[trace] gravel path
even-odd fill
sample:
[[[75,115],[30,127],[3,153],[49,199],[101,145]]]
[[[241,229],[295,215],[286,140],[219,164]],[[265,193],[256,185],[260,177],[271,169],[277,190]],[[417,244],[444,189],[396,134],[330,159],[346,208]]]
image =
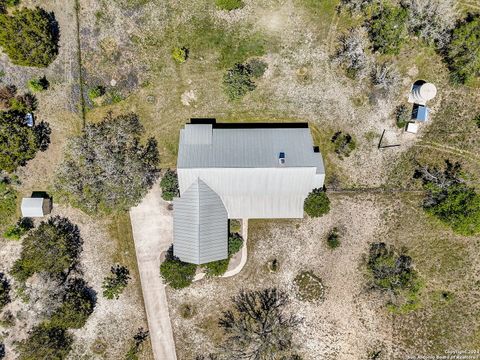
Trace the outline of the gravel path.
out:
[[[167,207],[167,203],[161,199],[160,187],[156,184],[139,205],[131,209],[130,214],[139,270],[148,322],[153,352],[156,360],[176,360],[175,346],[168,308],[165,286],[159,274],[160,254],[168,249],[172,242],[172,216]]]

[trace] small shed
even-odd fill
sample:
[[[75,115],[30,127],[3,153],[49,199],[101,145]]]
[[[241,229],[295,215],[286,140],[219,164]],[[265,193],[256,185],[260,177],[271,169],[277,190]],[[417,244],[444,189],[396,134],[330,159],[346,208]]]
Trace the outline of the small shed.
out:
[[[51,200],[47,198],[35,198],[29,197],[31,198],[23,198],[21,204],[21,209],[22,217],[42,217],[50,213],[51,209]]]
[[[420,122],[426,122],[428,119],[429,110],[426,106],[420,105],[416,106],[414,106],[413,113],[413,119]]]
[[[406,130],[407,132],[416,134],[418,131],[418,124],[414,122],[409,122],[407,125]]]

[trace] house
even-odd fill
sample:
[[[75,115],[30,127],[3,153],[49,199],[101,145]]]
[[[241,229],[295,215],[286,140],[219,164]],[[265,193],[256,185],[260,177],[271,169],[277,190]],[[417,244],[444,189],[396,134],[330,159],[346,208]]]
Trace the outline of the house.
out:
[[[183,261],[199,264],[228,258],[228,219],[303,218],[303,202],[312,189],[323,187],[325,176],[324,164],[318,148],[314,147],[312,137],[307,123],[283,123],[277,124],[263,123],[224,124],[209,120],[193,120],[180,131],[177,168],[180,196],[174,200],[174,255]]]

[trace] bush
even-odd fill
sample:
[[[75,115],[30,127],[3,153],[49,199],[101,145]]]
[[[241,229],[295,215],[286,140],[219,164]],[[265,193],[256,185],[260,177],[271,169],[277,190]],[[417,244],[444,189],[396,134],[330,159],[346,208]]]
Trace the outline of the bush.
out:
[[[309,194],[304,203],[304,209],[307,214],[311,217],[318,217],[322,216],[326,214],[330,211],[330,201],[326,194],[324,190],[318,188],[313,190]]]
[[[402,104],[402,105],[397,106],[395,110],[395,114],[396,124],[398,128],[404,128],[411,119],[411,113],[408,108],[408,107]]]
[[[66,287],[62,300],[62,304],[53,314],[49,322],[49,326],[64,328],[73,328],[77,329],[82,328],[93,311],[96,303],[95,293],[93,291],[83,279],[76,278],[74,279],[70,279]]]
[[[228,253],[229,257],[232,256],[239,251],[240,251],[243,246],[243,239],[241,235],[237,233],[232,233],[229,235],[228,242]]]
[[[27,84],[29,89],[33,92],[40,92],[48,89],[49,85],[49,83],[45,76],[38,78],[29,80],[28,84]]]
[[[0,313],[6,305],[11,301],[10,294],[10,284],[4,274],[0,272]]]
[[[252,76],[250,66],[236,63],[234,67],[228,70],[224,76],[223,81],[225,89],[227,95],[230,100],[236,100],[241,98],[247,94],[248,92],[253,91],[256,87],[255,83],[251,80]]]
[[[105,93],[105,89],[103,86],[99,85],[98,86],[88,89],[88,95],[89,99],[93,101],[95,99],[104,95]]]
[[[229,11],[237,9],[242,8],[244,5],[242,0],[215,0],[215,3],[218,8],[222,10],[226,10]]]
[[[193,305],[186,303],[180,305],[179,310],[180,316],[185,319],[191,319],[196,313],[195,307]]]
[[[23,241],[20,258],[14,262],[11,274],[16,280],[22,282],[26,280],[35,273],[44,272],[53,277],[60,277],[73,268],[77,263],[79,255],[82,250],[82,241],[78,227],[66,218],[55,216],[46,221],[42,222],[38,227],[27,235]]]
[[[108,299],[118,299],[120,295],[128,284],[130,277],[128,268],[117,264],[111,267],[110,271],[112,275],[105,277],[102,286],[103,292],[103,296]]]
[[[373,287],[385,291],[389,292],[395,296],[396,303],[389,303],[388,309],[394,312],[407,312],[416,309],[419,305],[418,294],[422,286],[417,274],[413,267],[413,263],[411,257],[396,252],[395,248],[387,246],[385,243],[371,243],[367,264],[368,271]]]
[[[3,234],[5,238],[13,240],[18,240],[30,230],[34,227],[34,224],[31,218],[20,218],[15,225],[13,225],[8,228],[7,229],[4,234]]]
[[[339,231],[337,227],[334,227],[334,228],[330,230],[327,236],[327,245],[332,249],[334,249],[340,246],[340,239],[339,241],[340,236]]]
[[[342,159],[349,156],[356,146],[355,142],[351,135],[347,133],[342,133],[341,131],[337,131],[332,137],[331,141],[334,145],[335,153]]]
[[[255,78],[259,78],[263,76],[268,67],[267,63],[257,58],[253,58],[255,59],[250,60],[247,65],[250,69],[251,75]]]
[[[452,78],[455,82],[462,83],[467,83],[480,76],[480,14],[469,14],[466,19],[453,30],[452,38],[446,49],[446,57],[448,65],[452,74]]]
[[[185,62],[187,60],[188,56],[188,49],[184,47],[175,47],[172,51],[172,57],[177,63],[181,64]]]
[[[348,33],[341,36],[339,40],[339,46],[335,55],[335,60],[340,64],[345,67],[348,76],[352,78],[362,79],[366,77],[368,74],[370,66],[370,60],[366,52],[366,50],[369,46],[368,36],[366,31],[363,27],[351,29]]]
[[[408,36],[406,22],[408,13],[404,8],[392,6],[393,5],[385,5],[372,19],[369,28],[370,37],[372,41],[374,50],[379,51],[384,54],[398,54],[402,45]]]
[[[13,219],[16,213],[16,205],[17,193],[15,189],[5,180],[0,180],[0,229],[10,223]]]
[[[163,176],[160,183],[160,186],[162,190],[162,198],[167,201],[171,201],[174,197],[178,197],[181,195],[179,194],[178,177],[176,171],[168,169]]]
[[[90,214],[95,213],[110,213],[120,211],[125,211],[139,203],[158,177],[159,155],[155,139],[150,137],[144,146],[140,140],[147,135],[136,114],[119,115],[114,118],[109,114],[102,122],[87,125],[81,135],[72,138],[67,146],[65,158],[57,172],[55,187],[59,194],[67,199],[75,206]]]
[[[17,65],[39,67],[47,67],[56,57],[58,53],[58,39],[59,35],[58,26],[53,13],[49,13],[38,7],[34,9],[24,7],[13,12],[13,15],[4,14],[0,14],[0,45],[13,63]]]
[[[229,262],[230,260],[230,256],[226,259],[211,262],[204,264],[200,266],[205,269],[206,275],[211,277],[218,276],[222,276],[228,269]]]
[[[30,93],[27,93],[23,95],[18,95],[10,101],[10,110],[18,112],[24,114],[30,113],[36,110],[38,105],[38,101],[34,95]]]
[[[480,127],[480,114],[478,114],[473,120],[475,124],[476,124],[479,129]]]
[[[400,75],[396,67],[393,63],[385,62],[384,63],[376,64],[372,71],[371,78],[374,85],[379,89],[384,91],[387,95],[394,94],[399,90],[401,79]]]
[[[341,0],[340,3],[340,7],[345,9],[351,13],[358,13],[365,10],[368,7],[377,2],[377,0]]]
[[[19,355],[19,360],[27,360],[50,359],[62,360],[66,358],[71,349],[74,338],[65,328],[51,327],[46,323],[42,323],[30,330],[28,338],[18,343],[17,348]]]
[[[303,271],[297,275],[294,279],[294,281],[299,299],[303,301],[313,302],[323,300],[325,292],[324,286],[321,279],[312,272],[310,271]]]
[[[440,221],[449,226],[457,233],[467,236],[474,235],[480,233],[480,196],[473,187],[468,186],[461,178],[461,167],[460,163],[452,163],[446,159],[446,166],[442,170],[435,167],[423,166],[417,168],[414,177],[422,180],[426,195],[423,202],[423,207],[425,211],[439,219]]]
[[[144,330],[143,328],[139,328],[137,332],[134,336],[133,338],[134,342],[133,344],[128,351],[125,357],[125,360],[137,360],[139,359],[138,355],[142,348],[143,343],[146,341],[149,335],[149,332]]]
[[[160,273],[163,278],[172,288],[177,289],[188,287],[192,282],[196,272],[197,266],[193,264],[183,262],[177,258],[172,257],[167,259],[160,265]]]

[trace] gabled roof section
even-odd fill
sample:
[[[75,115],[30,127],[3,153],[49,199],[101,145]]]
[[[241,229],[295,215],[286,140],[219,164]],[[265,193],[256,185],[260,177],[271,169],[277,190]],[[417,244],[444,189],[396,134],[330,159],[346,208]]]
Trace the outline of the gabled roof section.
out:
[[[183,193],[181,198],[174,199],[174,215],[173,219],[174,229],[174,255],[178,257],[181,261],[197,264],[201,264],[228,258],[228,221],[227,212],[221,198],[207,185],[201,180],[197,178],[187,190]]]
[[[324,167],[321,154],[314,151],[313,142],[308,124],[304,123],[254,124],[206,124],[194,123],[188,124],[180,132],[180,138],[177,165],[178,169],[197,168],[268,168],[291,167],[317,167],[317,173],[324,174]],[[285,153],[285,160],[283,164],[279,159],[280,153]]]

